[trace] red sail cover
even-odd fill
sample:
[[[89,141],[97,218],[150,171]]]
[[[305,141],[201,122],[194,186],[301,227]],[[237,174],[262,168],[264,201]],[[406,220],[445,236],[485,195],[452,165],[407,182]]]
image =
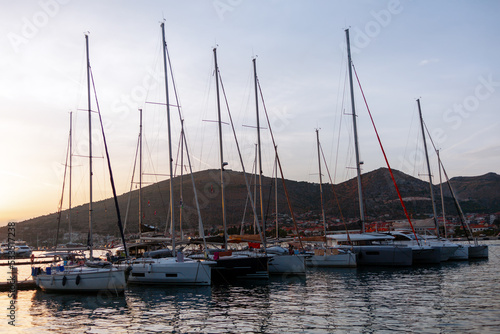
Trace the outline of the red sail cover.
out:
[[[260,249],[260,243],[249,242],[248,244],[250,248],[259,249]]]

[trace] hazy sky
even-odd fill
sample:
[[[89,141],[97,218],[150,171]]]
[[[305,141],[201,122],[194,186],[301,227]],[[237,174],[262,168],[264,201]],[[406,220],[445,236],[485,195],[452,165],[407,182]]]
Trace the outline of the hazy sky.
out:
[[[270,1],[225,0],[205,1],[73,1],[65,0],[9,1],[1,0],[0,139],[2,162],[0,166],[0,224],[55,212],[60,198],[69,131],[69,112],[74,111],[74,155],[87,155],[88,130],[86,109],[85,32],[89,32],[91,63],[119,194],[129,190],[139,127],[139,108],[144,108],[145,172],[168,174],[165,109],[144,102],[165,102],[162,66],[160,22],[165,20],[167,42],[195,170],[218,167],[217,124],[203,121],[216,119],[213,50],[217,46],[219,66],[247,171],[251,171],[254,158],[255,129],[243,125],[255,126],[255,102],[252,73],[252,58],[257,56],[258,75],[287,178],[318,183],[315,128],[320,128],[321,143],[336,183],[354,176],[351,112],[346,72],[345,29],[350,28],[353,59],[364,91],[392,167],[425,179],[416,98],[420,98],[425,121],[440,149],[442,158],[450,176],[472,176],[492,172],[500,173],[500,115],[499,19],[500,5],[497,1]],[[355,82],[361,157],[364,172],[386,167],[359,90]],[[88,202],[87,159],[74,156],[73,180],[74,205]],[[94,169],[96,199],[110,196],[103,159],[97,158]],[[230,129],[224,125],[225,159],[233,170],[241,170]],[[272,174],[273,154],[268,132],[264,128],[262,141],[265,176]],[[175,108],[172,113],[174,155],[178,148],[179,119]],[[102,145],[96,130],[95,156],[103,157]],[[437,176],[436,161],[432,153],[433,175]],[[93,115],[94,129],[98,129],[98,117]],[[228,121],[227,112],[223,109],[224,121]],[[261,114],[262,127],[267,127]]]

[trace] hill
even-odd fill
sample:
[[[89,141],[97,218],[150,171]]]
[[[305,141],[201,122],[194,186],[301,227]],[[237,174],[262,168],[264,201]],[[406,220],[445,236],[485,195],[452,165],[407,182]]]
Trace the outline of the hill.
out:
[[[404,214],[387,168],[382,168],[362,174],[366,219],[396,219],[403,218]],[[480,212],[491,213],[500,211],[500,176],[494,173],[490,173],[481,176],[452,178],[451,182],[464,210],[468,212]],[[201,213],[205,229],[210,229],[222,225],[222,216],[220,188],[220,170],[206,170],[192,174],[195,180]],[[225,171],[227,226],[240,226],[245,211],[245,221],[250,222],[254,219],[248,200],[243,173],[232,171]],[[169,180],[147,186],[142,188],[142,207],[143,223],[164,231],[169,215]],[[432,213],[428,183],[395,170],[394,175],[408,210],[415,217],[424,216]],[[296,216],[311,212],[317,216],[320,211],[319,184],[286,180],[291,202]],[[54,240],[58,222],[56,213],[17,223],[16,237],[34,245],[37,240]],[[118,235],[117,218],[112,198],[94,203],[93,212],[94,221],[93,228],[94,233],[104,235]],[[357,192],[357,182],[355,178],[334,186],[344,217],[355,219],[360,216]],[[130,202],[125,229],[127,233],[137,233],[139,229],[139,190],[118,196],[122,219],[125,220],[127,204],[130,196]],[[197,229],[198,218],[190,176],[185,175],[182,180],[183,198],[183,229]],[[86,235],[88,228],[88,204],[72,208],[71,218],[73,231]],[[263,176],[263,188],[264,210],[270,216],[274,211],[274,180]],[[325,184],[323,188],[327,215],[339,217],[338,206],[335,202],[331,186]],[[174,212],[177,222],[181,204],[180,198],[181,178],[177,176],[174,180]],[[280,179],[278,185],[278,213],[290,214]],[[446,212],[452,215],[456,212],[448,188],[444,184]],[[62,212],[60,227],[60,239],[68,230],[68,210]],[[0,240],[6,238],[6,227],[1,227],[0,232]],[[439,209],[439,184],[434,189]],[[249,183],[254,179],[249,177]]]

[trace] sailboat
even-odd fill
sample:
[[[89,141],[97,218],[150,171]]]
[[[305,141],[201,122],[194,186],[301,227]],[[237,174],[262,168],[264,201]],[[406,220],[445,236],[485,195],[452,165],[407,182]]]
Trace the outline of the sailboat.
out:
[[[196,260],[191,258],[185,258],[183,253],[180,251],[176,253],[175,236],[173,186],[172,150],[171,137],[170,114],[170,108],[168,86],[168,76],[165,33],[164,23],[162,21],[161,25],[163,44],[163,53],[165,77],[166,101],[168,133],[169,151],[170,193],[170,212],[172,232],[172,252],[176,257],[166,257],[160,256],[165,253],[158,250],[159,257],[155,256],[155,252],[150,252],[144,257],[133,260],[131,264],[131,270],[128,282],[134,284],[153,284],[176,285],[210,285],[212,280],[212,272],[211,267],[215,265],[215,261]],[[141,111],[141,139],[142,137],[142,109]],[[142,227],[140,216],[139,221]],[[141,169],[140,174],[143,174]]]
[[[257,256],[248,252],[234,252],[228,248],[228,241],[229,237],[227,233],[226,216],[224,173],[228,162],[224,162],[223,149],[221,112],[219,86],[220,75],[217,60],[217,48],[213,48],[216,85],[216,92],[218,123],[219,144],[221,179],[222,220],[223,226],[223,249],[214,250],[208,257],[214,260],[218,263],[212,267],[212,277],[213,281],[223,283],[238,279],[247,279],[252,278],[265,279],[269,278],[269,272],[268,268],[269,256]],[[255,219],[257,219],[256,211],[252,197],[242,159],[240,153],[240,161],[243,169],[243,173],[248,193]],[[260,226],[257,221],[256,225],[260,232]],[[236,144],[239,148],[237,141],[235,136]]]
[[[362,225],[362,234],[335,234],[327,236],[328,242],[333,245],[344,246],[345,249],[352,249],[357,255],[357,266],[370,265],[393,266],[408,266],[412,264],[412,250],[406,246],[396,245],[392,241],[396,238],[387,234],[373,233],[366,233],[364,228],[365,224],[361,177],[361,165],[359,153],[354,95],[353,86],[352,68],[353,66],[351,57],[349,37],[349,30],[345,29],[348,61],[348,66],[353,123],[353,129],[356,161],[357,179],[360,217]]]
[[[323,200],[322,180],[320,147],[319,134],[319,129],[316,130],[317,139],[318,161],[319,175],[320,185],[319,183],[320,193],[320,200],[322,215],[322,219],[324,230],[324,248],[315,249],[313,255],[307,259],[306,263],[308,267],[357,267],[356,254],[347,249],[338,247],[332,248],[326,248],[326,221]]]
[[[84,262],[67,265],[59,265],[47,267],[44,271],[42,268],[33,268],[33,273],[37,286],[44,291],[63,292],[92,292],[107,291],[114,292],[118,294],[123,292],[126,286],[125,272],[125,268],[117,268],[113,266],[109,262],[95,261],[93,257],[92,230],[93,221],[92,216],[92,174],[92,130],[91,113],[92,115],[90,88],[91,82],[91,72],[89,56],[89,47],[88,34],[86,34],[87,74],[88,102],[89,128],[89,178],[90,190],[89,213],[89,241],[90,259]],[[121,224],[112,175],[110,175],[114,195],[118,218],[119,225]],[[111,172],[109,161],[109,156],[107,153],[109,171]],[[124,241],[123,230],[121,229],[122,240]]]
[[[258,87],[258,80],[256,66],[256,57],[253,61],[256,110],[257,145],[258,151],[258,182],[260,205],[261,221],[262,219],[264,226],[263,231],[264,246],[269,257],[269,274],[281,274],[306,275],[306,268],[305,263],[306,255],[302,254],[289,254],[289,251],[279,246],[274,246],[270,248],[267,248],[265,231],[265,218],[263,202],[262,181],[262,160],[261,147],[260,124],[259,110]]]
[[[441,169],[445,176],[448,187],[452,197],[467,238],[468,244],[458,244],[459,247],[455,253],[449,257],[453,260],[480,259],[484,259],[488,258],[488,245],[480,245],[475,237],[473,237],[472,232],[456,196],[441,159],[440,158],[439,151],[435,146],[427,129],[431,141],[438,158],[439,172],[441,178]],[[445,225],[444,202],[444,198],[442,192],[442,183],[440,179],[443,214],[443,222]],[[471,238],[473,239],[473,243],[471,243]]]
[[[433,219],[435,224],[436,230],[436,235],[431,237],[423,236],[420,237],[428,244],[434,248],[440,249],[441,261],[446,261],[450,259],[456,251],[463,247],[449,241],[440,237],[440,233],[439,226],[437,218],[437,213],[432,182],[432,176],[431,172],[429,159],[428,155],[426,138],[424,129],[424,125],[421,108],[420,99],[417,99],[417,103],[418,107],[420,122],[425,154],[428,174],[429,180],[429,187],[431,198],[433,213]]]

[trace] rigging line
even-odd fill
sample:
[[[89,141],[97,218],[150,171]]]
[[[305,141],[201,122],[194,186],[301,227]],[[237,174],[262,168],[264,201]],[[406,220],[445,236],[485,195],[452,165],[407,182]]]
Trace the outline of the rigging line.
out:
[[[179,98],[174,78],[172,66],[168,49],[167,44],[165,41],[165,49],[167,57],[169,69],[170,69],[170,76],[172,81],[172,85],[176,102],[175,106],[178,110],[179,117],[182,122],[184,118],[182,115],[181,106],[179,102]]]
[[[242,220],[240,230],[240,235],[243,235],[244,229],[244,222],[246,214],[249,198],[247,193],[245,204]],[[256,172],[256,157],[252,166],[251,174],[255,174],[253,173]]]
[[[351,245],[351,249],[353,249],[353,245],[350,236],[348,228],[343,215],[339,200],[337,194],[335,190],[334,184],[331,177],[330,173],[322,147],[321,143],[320,145],[319,144],[321,153],[329,179],[334,197],[335,200],[337,204],[341,218],[342,221],[345,228],[349,244]],[[325,238],[326,240],[326,236],[325,234]]]
[[[469,232],[472,238],[473,238],[472,230],[470,229],[470,225],[466,223],[466,219],[457,198],[456,197],[449,178],[448,177],[446,170],[441,159],[438,159],[438,162],[443,171],[444,174],[451,194],[454,201],[454,204],[458,213],[462,226],[465,232]],[[438,152],[438,151],[430,134],[430,132],[428,128],[427,127],[425,122],[423,122],[424,126],[425,129],[428,135],[432,145],[436,153]],[[470,239],[468,234],[466,233],[465,233],[468,241],[470,244]],[[477,239],[475,239],[476,245],[477,243]]]
[[[124,249],[125,251],[126,258],[128,258],[128,251],[126,245],[123,227],[121,220],[121,217],[116,192],[113,176],[112,172],[110,159],[106,140],[104,132],[104,128],[100,111],[99,103],[97,97],[95,85],[93,75],[93,73],[89,65],[89,67],[91,76],[95,99],[99,117],[103,139],[107,159],[110,181],[111,185],[113,194],[114,202],[118,220],[118,225],[120,232]]]
[[[64,194],[65,187],[66,175],[68,164],[69,157],[70,145],[71,136],[70,134],[68,141],[68,145],[66,155],[65,170],[64,168],[63,183],[61,197],[59,203],[57,219],[57,227],[56,238],[55,249],[57,249],[58,242],[59,238],[59,232],[61,219],[62,209]],[[71,240],[71,235],[70,238]]]
[[[274,181],[272,177],[270,179],[269,193],[268,196],[267,206],[265,216],[265,221],[267,221],[267,219],[269,216],[270,203],[272,198],[272,192],[274,184]],[[271,176],[275,174],[275,164],[273,163],[272,173]],[[276,233],[280,232],[277,229]]]
[[[131,182],[130,186],[128,199],[127,201],[127,205],[124,222],[123,227],[125,232],[128,218],[129,208],[130,207],[131,195],[133,188],[135,172],[137,160],[138,150],[139,152],[140,139],[138,138],[135,155],[133,167],[132,172]]]
[[[170,69],[171,77],[175,95],[176,103],[178,106],[178,112],[181,124],[181,138],[180,142],[183,143],[186,150],[186,155],[188,162],[194,195],[198,216],[199,229],[199,233],[203,240],[205,252],[205,255],[208,256],[207,249],[207,245],[204,232],[204,228],[198,199],[197,194],[196,186],[194,178],[189,152],[186,136],[186,132],[183,119],[176,86],[173,75],[172,67],[168,50],[166,42],[164,46],[168,58],[168,62]],[[182,166],[181,167],[181,174],[182,172]]]
[[[393,173],[386,155],[380,138],[377,130],[371,113],[365,97],[364,92],[361,86],[357,72],[353,63],[349,65],[351,65],[353,69],[360,89],[371,121],[377,138],[385,160],[391,176],[394,185],[405,214],[418,244],[420,245],[420,242],[418,238],[405,205],[394,177]]]
[[[409,129],[407,138],[406,142],[405,149],[403,156],[403,159],[406,159],[407,155],[408,146],[409,146],[410,137],[412,137],[412,133],[411,133],[413,128],[413,124],[416,112],[416,106],[413,102],[413,109],[410,126],[410,131]],[[415,167],[415,164],[414,165]]]
[[[277,146],[274,137],[271,127],[271,125],[267,111],[259,81],[257,83],[262,103],[269,129],[275,152],[276,156],[277,163],[279,167],[281,177],[284,190],[291,216],[293,221],[297,236],[299,240],[300,249],[303,249],[303,245],[301,237],[299,233],[298,227],[290,200],[288,191],[285,182],[285,180],[281,164],[277,150]]]
[[[259,234],[261,241],[264,245],[264,249],[267,253],[266,249],[265,238],[263,237],[254,201],[251,195],[251,190],[249,185],[248,180],[240,150],[236,134],[235,129],[230,111],[227,98],[222,80],[220,73],[221,72],[216,69],[218,71],[219,81],[220,82],[227,110],[234,138],[238,152],[239,157],[244,176],[245,181],[251,205],[255,219]]]
[[[343,112],[345,103],[345,99],[347,82],[347,76],[348,74],[347,67],[344,68],[344,63],[343,65],[344,57],[344,53],[342,53],[342,59],[340,69],[338,86],[340,92],[340,82],[341,74],[343,67],[345,70],[344,79],[344,83],[343,87],[341,104],[340,108],[341,108],[339,113],[338,106],[338,101],[336,108],[336,112],[340,117],[338,128],[337,148],[335,157],[334,174],[333,180],[336,181],[337,170],[338,164],[338,155],[340,143],[340,138],[342,126]],[[332,142],[332,149],[331,156],[333,156],[333,150],[334,146]],[[336,121],[334,124],[334,133],[336,128]],[[335,140],[335,136],[333,136],[332,140]],[[337,101],[339,100],[338,95],[337,96]]]

